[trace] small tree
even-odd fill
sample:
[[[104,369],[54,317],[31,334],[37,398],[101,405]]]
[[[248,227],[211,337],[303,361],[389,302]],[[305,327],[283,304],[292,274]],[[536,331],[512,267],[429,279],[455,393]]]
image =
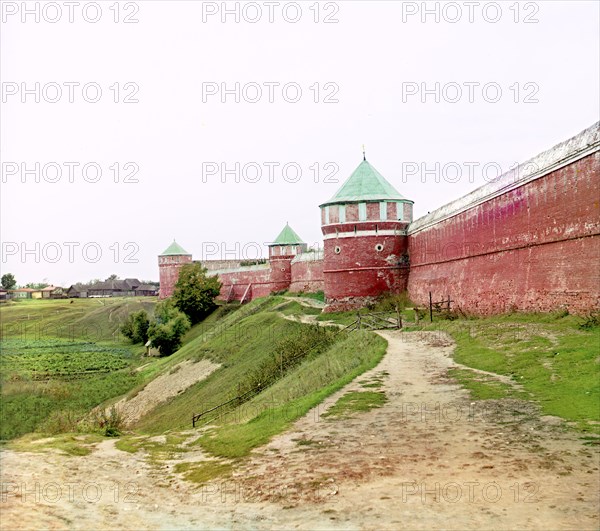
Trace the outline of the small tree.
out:
[[[13,274],[11,273],[7,273],[2,276],[0,281],[1,283],[2,288],[6,290],[10,290],[15,288],[17,284],[16,280]]]
[[[150,322],[148,315],[145,310],[141,310],[130,314],[129,315],[121,327],[121,333],[128,338],[134,343],[146,343],[148,340],[148,333]]]
[[[175,306],[189,317],[191,324],[196,324],[206,317],[216,306],[215,299],[219,294],[221,289],[221,283],[216,276],[207,276],[207,269],[197,262],[183,265],[179,272],[178,280],[175,286],[175,290],[172,298]]]
[[[49,284],[42,282],[40,283],[29,283],[25,285],[26,288],[37,289],[42,289],[49,286]]]
[[[155,313],[156,320],[151,323],[148,330],[148,334],[153,346],[159,349],[161,356],[166,356],[170,355],[181,347],[183,335],[190,329],[190,322],[187,316],[176,308],[171,301],[166,301],[157,305]]]

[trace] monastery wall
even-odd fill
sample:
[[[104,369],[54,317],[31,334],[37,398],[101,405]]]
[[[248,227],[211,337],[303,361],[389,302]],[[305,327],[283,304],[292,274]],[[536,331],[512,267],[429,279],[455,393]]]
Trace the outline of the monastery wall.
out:
[[[489,184],[417,220],[409,226],[409,239],[410,272],[408,284],[409,295],[416,303],[427,304],[430,290],[435,301],[450,296],[455,305],[467,312],[479,314],[494,314],[512,310],[533,311],[550,311],[563,307],[574,313],[581,313],[600,307],[600,272],[598,267],[600,256],[600,135],[596,124],[575,137],[541,154]]]

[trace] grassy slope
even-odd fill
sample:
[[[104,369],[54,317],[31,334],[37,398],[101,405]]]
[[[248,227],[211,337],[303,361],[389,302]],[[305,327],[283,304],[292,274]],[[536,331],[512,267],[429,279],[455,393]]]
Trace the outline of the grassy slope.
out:
[[[2,338],[10,337],[23,339],[54,338],[76,339],[103,342],[120,341],[115,333],[129,313],[143,309],[151,313],[157,300],[155,297],[130,298],[31,300],[12,302],[0,305],[0,319],[2,326]]]
[[[272,311],[273,307],[285,302],[279,297],[272,297],[265,299],[259,299],[217,321],[203,333],[199,334],[169,359],[159,360],[161,372],[184,359],[209,359],[223,365],[205,380],[191,387],[185,392],[159,407],[142,419],[138,427],[142,430],[154,433],[190,427],[192,415],[229,399],[237,394],[238,385],[252,370],[273,353],[273,349],[277,341],[306,326],[283,319],[279,314],[279,310],[286,315],[288,307],[300,307],[294,301]],[[157,366],[152,367],[153,376],[157,371]],[[306,309],[309,313],[313,309]]]

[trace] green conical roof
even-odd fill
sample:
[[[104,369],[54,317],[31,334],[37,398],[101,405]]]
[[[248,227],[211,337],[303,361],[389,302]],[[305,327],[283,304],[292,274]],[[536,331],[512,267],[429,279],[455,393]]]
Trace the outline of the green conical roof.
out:
[[[271,245],[286,245],[301,244],[305,243],[290,226],[286,222],[286,225]]]
[[[356,202],[389,200],[390,201],[407,200],[368,162],[364,159],[353,173],[331,199],[319,206],[325,206],[330,204]]]
[[[189,253],[182,248],[174,239],[173,242],[160,256],[186,255],[190,255],[190,253]]]

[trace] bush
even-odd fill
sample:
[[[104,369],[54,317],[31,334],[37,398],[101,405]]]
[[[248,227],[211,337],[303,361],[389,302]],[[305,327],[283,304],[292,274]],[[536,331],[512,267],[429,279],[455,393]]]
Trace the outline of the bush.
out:
[[[148,315],[145,310],[141,310],[130,314],[129,315],[121,327],[120,330],[123,335],[128,338],[134,343],[140,343],[145,344],[148,340],[148,333],[150,322]]]
[[[553,312],[552,313],[553,318],[558,320],[568,316],[569,312],[567,308],[563,306],[563,308],[558,309]]]
[[[77,427],[80,419],[80,415],[77,415],[73,410],[56,410],[51,412],[46,420],[42,423],[40,431],[53,435],[56,434],[77,431]]]
[[[156,310],[156,321],[149,325],[148,336],[153,346],[159,350],[161,356],[166,356],[170,355],[180,348],[184,334],[191,328],[190,321],[185,314],[174,307],[173,303],[169,301],[158,304]]]
[[[595,311],[597,312],[592,312],[584,316],[580,319],[579,328],[583,330],[590,330],[595,328],[600,327],[600,311]]]
[[[398,294],[387,294],[381,297],[373,306],[373,310],[379,312],[392,312],[397,310],[401,312],[407,307],[412,304],[406,292]]]
[[[108,437],[119,437],[124,424],[124,420],[121,414],[114,405],[112,406],[108,415],[105,409],[97,414],[96,419],[97,426],[104,431],[104,435]]]

